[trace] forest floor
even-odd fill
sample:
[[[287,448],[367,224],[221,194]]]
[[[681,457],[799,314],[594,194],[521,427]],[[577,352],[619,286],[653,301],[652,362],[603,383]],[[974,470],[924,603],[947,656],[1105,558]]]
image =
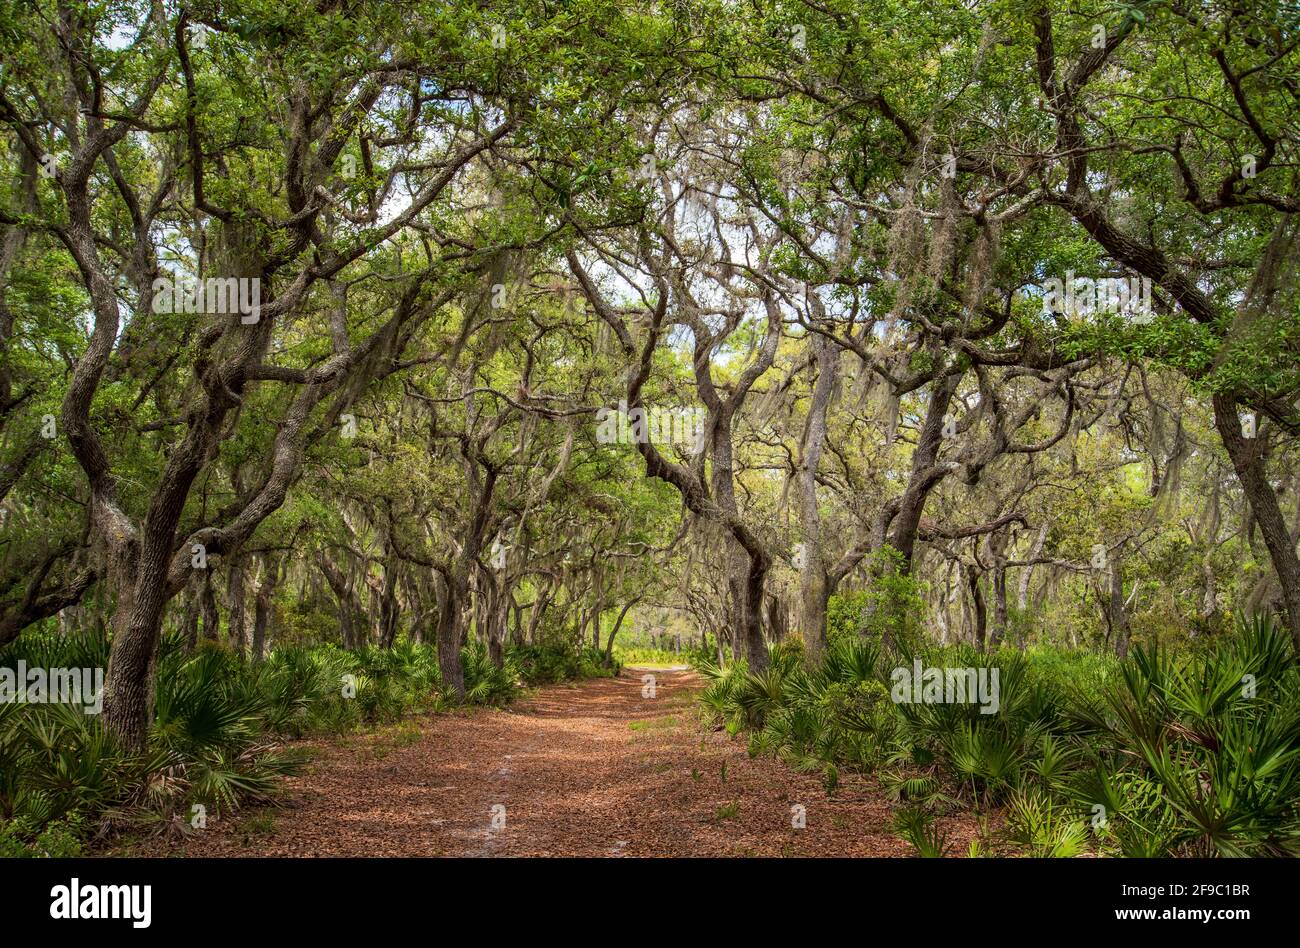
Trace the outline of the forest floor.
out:
[[[555,685],[533,690],[508,708],[428,715],[363,733],[305,742],[314,759],[301,775],[287,779],[278,806],[244,810],[221,819],[209,814],[206,829],[137,841],[115,848],[116,854],[210,856],[907,856],[911,848],[890,830],[890,807],[874,780],[845,773],[834,796],[827,796],[818,775],[797,774],[775,759],[749,759],[744,740],[702,725],[695,698],[705,681],[691,671],[656,671],[656,697],[642,697],[642,669],[625,668],[621,677]],[[939,820],[960,855],[978,830],[968,815]],[[806,829],[791,826],[794,806],[806,809]]]

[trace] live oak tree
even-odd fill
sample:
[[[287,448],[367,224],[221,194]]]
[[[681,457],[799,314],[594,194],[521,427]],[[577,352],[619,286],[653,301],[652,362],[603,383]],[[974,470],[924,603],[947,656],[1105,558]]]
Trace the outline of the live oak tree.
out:
[[[797,634],[813,661],[851,615],[861,635],[914,627],[986,647],[1047,637],[1124,652],[1132,642],[1215,633],[1232,614],[1279,605],[1299,635],[1296,226],[1294,21],[1281,6],[1152,2],[1106,5],[769,0],[670,4],[323,5],[289,16],[262,2],[101,6],[41,1],[0,36],[0,646],[33,627],[104,630],[113,638],[105,719],[132,745],[145,741],[153,657],[163,634],[218,642],[260,661],[276,644],[323,638],[350,647],[435,642],[448,693],[462,693],[460,648],[477,638],[498,662],[511,644],[591,643],[609,655],[653,608],[761,671],[772,643]],[[1150,280],[1152,319],[1101,310],[1079,317],[1045,307],[1045,287],[1073,276]],[[600,422],[621,409],[700,421],[702,440],[633,437],[611,444]],[[191,312],[168,291],[194,278],[234,289],[234,312]]]
[[[501,53],[500,32],[468,11],[322,8],[290,22],[258,5],[223,7],[204,17],[145,5],[115,13],[76,4],[50,3],[29,12],[9,49],[0,112],[16,149],[51,172],[35,214],[6,214],[5,225],[49,236],[70,256],[92,316],[57,412],[59,433],[84,476],[89,527],[98,556],[94,578],[109,585],[115,635],[105,698],[105,721],[131,745],[144,742],[152,664],[166,603],[188,583],[192,571],[233,555],[283,502],[309,446],[335,434],[335,421],[366,386],[422,359],[418,335],[506,245],[525,246],[531,238],[510,222],[526,220],[540,233],[547,216],[521,202],[467,223],[463,178],[482,154],[507,147],[527,114],[543,117],[536,129],[560,127],[544,90],[553,62],[566,54],[537,34]],[[155,304],[157,282],[187,278],[255,281],[261,311],[236,315],[171,312]],[[189,498],[235,433],[266,445],[241,494],[217,509],[193,509]],[[25,593],[18,621],[46,614],[87,587],[82,573],[66,579],[63,593]],[[133,435],[134,415],[148,404],[151,417]]]

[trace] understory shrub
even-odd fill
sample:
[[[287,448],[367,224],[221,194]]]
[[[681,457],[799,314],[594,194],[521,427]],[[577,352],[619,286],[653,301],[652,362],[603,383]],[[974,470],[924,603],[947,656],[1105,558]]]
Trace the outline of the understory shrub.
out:
[[[576,649],[557,643],[512,646],[506,650],[507,659],[519,670],[520,677],[528,684],[547,684],[566,680],[617,676],[622,663],[614,659],[607,662],[603,652],[590,646],[583,646]]]
[[[700,666],[712,680],[700,697],[706,712],[734,735],[746,730],[751,755],[775,755],[800,772],[819,773],[832,791],[843,767],[875,774],[900,811],[896,829],[925,856],[946,851],[931,818],[955,808],[1001,811],[1004,825],[997,838],[978,843],[1036,856],[1073,856],[1084,852],[1130,856],[1249,856],[1300,854],[1300,673],[1287,634],[1267,616],[1245,621],[1200,649],[1173,655],[1154,647],[1136,649],[1127,661],[1046,647],[980,652],[969,646],[926,646],[913,651],[872,637],[836,636],[818,667],[810,668],[785,644],[772,648],[770,669],[756,676],[742,664]],[[997,711],[985,714],[975,702],[897,703],[891,697],[891,673],[919,659],[925,667],[998,670]]]

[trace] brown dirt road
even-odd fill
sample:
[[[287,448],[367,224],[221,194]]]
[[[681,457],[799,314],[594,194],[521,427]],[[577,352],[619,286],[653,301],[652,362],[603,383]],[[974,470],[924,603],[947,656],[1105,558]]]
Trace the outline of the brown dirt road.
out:
[[[818,777],[794,773],[777,760],[748,758],[744,741],[702,727],[693,698],[704,682],[690,671],[656,671],[656,697],[642,697],[644,669],[628,669],[618,679],[597,679],[542,688],[505,709],[427,716],[364,734],[309,743],[316,755],[305,773],[285,781],[286,791],[278,807],[241,811],[179,839],[154,839],[129,847],[138,855],[254,856],[906,856],[911,849],[889,830],[889,807],[874,782],[847,774],[833,797],[827,797]],[[943,821],[960,853],[975,831],[968,821]],[[806,807],[806,829],[792,827],[792,807]]]

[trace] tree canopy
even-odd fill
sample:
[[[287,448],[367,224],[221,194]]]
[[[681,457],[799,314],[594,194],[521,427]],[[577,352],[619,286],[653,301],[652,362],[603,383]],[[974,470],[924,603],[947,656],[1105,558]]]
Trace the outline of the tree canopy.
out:
[[[334,643],[347,649],[429,643],[450,696],[466,698],[462,646],[477,640],[497,667],[508,647],[561,641],[613,655],[618,634],[644,644],[679,637],[762,674],[775,643],[796,639],[814,663],[839,634],[992,648],[1045,643],[1127,656],[1134,644],[1196,646],[1250,613],[1273,611],[1300,648],[1300,292],[1299,17],[1288,3],[843,0],[494,0],[482,3],[317,3],[36,0],[0,4],[0,647],[36,633],[92,629],[111,639],[104,721],[129,746],[147,743],[161,642],[210,640],[256,663],[279,645]]]

